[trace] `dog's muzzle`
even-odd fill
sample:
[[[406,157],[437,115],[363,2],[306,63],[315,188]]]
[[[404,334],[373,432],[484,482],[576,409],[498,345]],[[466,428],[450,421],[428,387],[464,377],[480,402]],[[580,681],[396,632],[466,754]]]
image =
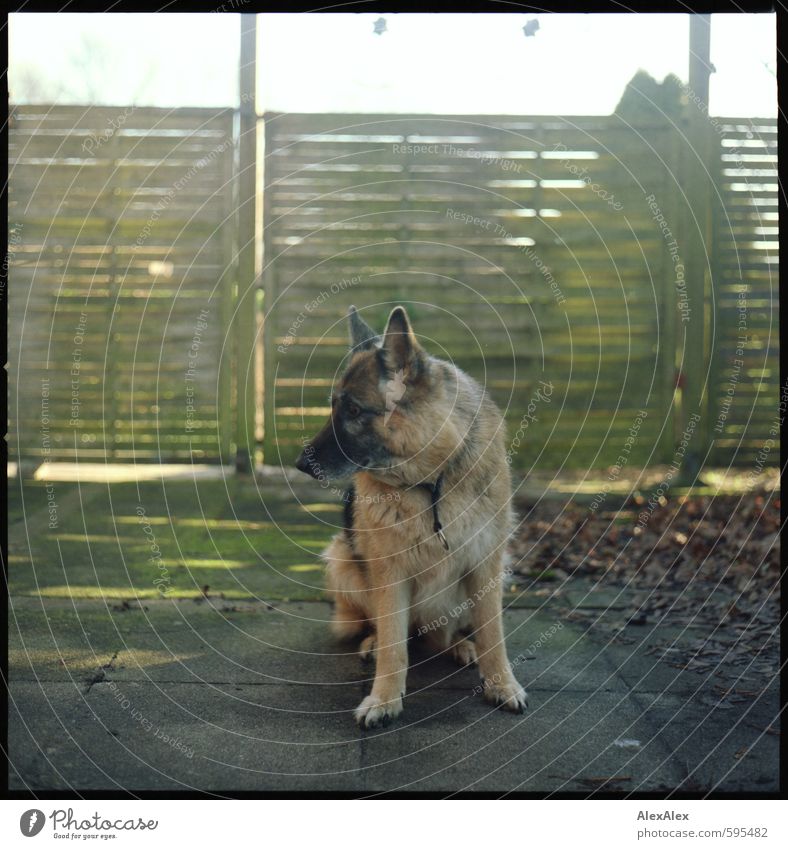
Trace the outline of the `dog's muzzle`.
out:
[[[311,454],[306,449],[301,452],[295,463],[295,467],[300,471],[314,478],[318,476],[315,471],[315,463]]]

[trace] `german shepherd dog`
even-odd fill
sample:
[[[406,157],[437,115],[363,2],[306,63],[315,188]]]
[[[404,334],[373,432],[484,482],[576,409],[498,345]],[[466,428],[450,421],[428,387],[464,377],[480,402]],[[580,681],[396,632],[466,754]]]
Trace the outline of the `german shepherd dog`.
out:
[[[454,365],[429,355],[419,344],[403,307],[392,310],[383,337],[377,335],[351,306],[349,313],[351,351],[348,367],[331,397],[331,419],[304,449],[295,466],[318,479],[354,478],[345,498],[345,527],[325,549],[328,590],[335,604],[332,628],[339,638],[361,638],[361,657],[375,654],[376,668],[372,690],[355,711],[356,722],[364,729],[382,725],[402,713],[408,663],[407,641],[410,634],[423,634],[436,652],[450,652],[461,665],[478,664],[486,700],[519,714],[527,707],[525,692],[515,678],[507,658],[502,625],[502,591],[505,551],[512,524],[510,475],[504,445],[504,424],[500,412],[480,385]]]

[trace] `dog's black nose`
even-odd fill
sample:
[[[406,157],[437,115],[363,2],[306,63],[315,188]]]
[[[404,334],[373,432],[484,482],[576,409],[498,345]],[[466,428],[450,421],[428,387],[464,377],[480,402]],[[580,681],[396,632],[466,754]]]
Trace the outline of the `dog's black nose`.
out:
[[[307,458],[306,450],[299,455],[299,456],[295,463],[295,467],[300,471],[307,474],[312,475],[312,466],[308,457]]]

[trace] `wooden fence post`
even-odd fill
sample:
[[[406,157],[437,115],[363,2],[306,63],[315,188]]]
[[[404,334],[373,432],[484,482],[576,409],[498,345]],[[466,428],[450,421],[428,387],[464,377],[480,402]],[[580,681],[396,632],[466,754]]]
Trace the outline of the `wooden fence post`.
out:
[[[677,437],[677,419],[681,409],[677,404],[676,378],[679,325],[678,318],[677,266],[664,249],[661,253],[662,261],[662,274],[660,280],[663,289],[661,296],[663,300],[662,317],[662,409],[666,418],[655,462],[669,464],[673,459]],[[665,215],[670,225],[673,238],[677,242],[680,262],[683,251],[685,226],[682,214],[682,200],[679,189],[684,175],[682,169],[683,156],[682,151],[687,124],[679,120],[678,125],[667,121],[664,136],[664,154],[668,169],[673,178],[665,180],[664,205]]]
[[[712,176],[716,171],[716,156],[710,140],[711,128],[708,115],[708,102],[710,66],[710,15],[690,15],[690,50],[689,83],[692,95],[689,111],[687,142],[682,160],[683,172],[681,184],[685,187],[688,217],[682,230],[686,233],[685,272],[688,312],[684,338],[682,409],[682,440],[687,438],[688,444],[682,458],[679,482],[683,485],[695,484],[708,453],[709,426],[708,419],[708,330],[711,244],[712,240],[711,191]]]
[[[222,175],[224,180],[222,212],[225,217],[222,226],[222,242],[225,261],[220,289],[219,312],[223,337],[220,351],[217,396],[218,407],[217,428],[219,463],[225,464],[230,462],[231,443],[233,438],[233,418],[232,409],[233,346],[229,337],[229,330],[232,325],[234,292],[237,268],[233,260],[234,231],[235,218],[233,206],[234,192],[228,190],[235,178],[234,152],[231,145],[229,155],[223,155],[223,168]],[[233,111],[228,110],[226,133],[223,143],[233,143],[234,123]]]
[[[263,119],[265,154],[263,165],[263,210],[262,217],[263,239],[263,327],[262,331],[263,343],[263,463],[279,463],[276,448],[275,396],[275,377],[276,353],[274,347],[276,323],[275,308],[277,298],[276,267],[274,249],[271,238],[274,231],[272,224],[271,201],[272,193],[269,189],[268,164],[271,151],[270,129],[276,121],[276,116],[265,112]]]
[[[255,461],[255,382],[256,291],[257,285],[255,216],[257,181],[256,58],[257,16],[253,13],[241,15],[239,153],[238,188],[238,290],[235,308],[236,348],[236,471],[248,472],[253,469]]]

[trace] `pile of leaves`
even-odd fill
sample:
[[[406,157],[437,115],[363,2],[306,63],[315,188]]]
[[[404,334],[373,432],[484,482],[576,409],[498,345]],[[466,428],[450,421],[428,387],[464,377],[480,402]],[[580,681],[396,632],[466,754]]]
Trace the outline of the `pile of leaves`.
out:
[[[726,675],[739,686],[751,675],[760,680],[776,675],[779,667],[779,550],[780,508],[779,493],[764,490],[741,495],[691,496],[654,501],[636,495],[618,509],[548,501],[517,505],[520,522],[511,547],[513,573],[525,579],[526,589],[543,595],[545,586],[553,586],[551,596],[571,602],[560,609],[563,616],[587,626],[589,633],[620,642],[633,642],[644,632],[637,626],[646,626],[654,636],[646,652],[679,669],[718,676],[724,669],[722,688]],[[723,693],[732,700],[751,697],[755,691],[746,688]],[[587,603],[596,596],[600,604]]]

